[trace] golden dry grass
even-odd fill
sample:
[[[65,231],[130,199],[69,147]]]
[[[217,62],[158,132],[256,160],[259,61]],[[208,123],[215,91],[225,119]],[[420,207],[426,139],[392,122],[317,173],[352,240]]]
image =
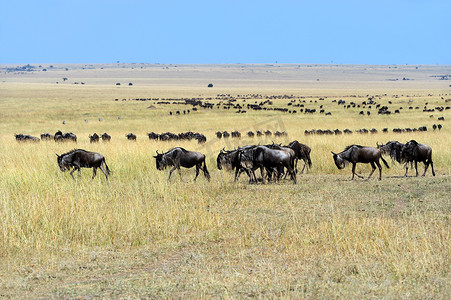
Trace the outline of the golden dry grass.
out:
[[[152,84],[131,70],[88,70],[100,78],[88,77],[83,69],[72,71],[87,85],[53,84],[58,75],[8,75],[0,87],[0,252],[2,259],[0,270],[0,295],[8,297],[113,297],[192,297],[218,297],[235,298],[258,297],[333,298],[448,298],[450,294],[450,219],[451,168],[450,131],[445,120],[443,130],[432,132],[430,128],[443,115],[447,121],[451,116],[450,111],[429,113],[406,109],[399,115],[360,117],[357,109],[345,110],[331,100],[363,101],[367,95],[386,95],[375,101],[404,106],[413,98],[413,106],[446,106],[445,99],[451,98],[445,89],[425,89],[430,79],[424,75],[408,89],[394,88],[376,76],[374,82],[354,81],[320,86],[300,80],[310,89],[295,88],[293,83],[275,85],[272,80],[290,72],[285,70],[270,78],[260,77],[255,82],[249,73],[236,80],[221,67],[209,71],[197,66],[202,75],[197,75],[194,65],[177,78],[163,80],[167,85]],[[215,160],[220,148],[255,143],[259,140],[244,137],[239,141],[217,140],[213,135],[216,130],[249,130],[271,129],[287,130],[289,138],[274,141],[286,142],[296,139],[311,146],[313,166],[309,173],[299,176],[297,186],[286,180],[279,184],[249,185],[244,175],[235,184],[231,173],[217,170]],[[329,151],[339,151],[348,144],[373,145],[391,140],[407,141],[411,139],[431,145],[437,176],[402,178],[402,166],[392,164],[388,171],[384,166],[382,182],[375,179],[350,181],[350,169],[336,170]],[[267,111],[236,114],[232,111],[203,110],[189,115],[169,117],[169,111],[183,108],[129,100],[135,98],[213,97],[219,94],[247,94],[308,96],[306,107],[322,104],[333,116],[276,113]],[[208,182],[201,176],[193,184],[194,170],[182,170],[182,180],[175,172],[171,183],[167,182],[167,171],[157,172],[153,156],[156,150],[167,150],[176,145],[206,153],[212,180]],[[101,172],[91,183],[91,171],[83,168],[81,177],[75,181],[57,168],[55,153],[66,152],[75,147],[103,153],[112,172],[109,185]],[[339,129],[416,127],[424,125],[430,129],[426,133],[326,136],[304,136],[304,129]],[[79,138],[77,145],[42,142],[36,144],[16,143],[13,133],[39,134],[45,132],[53,133],[58,129],[75,132]],[[203,132],[208,138],[207,144],[199,145],[193,142],[150,142],[144,134],[148,132],[180,132],[189,130]],[[211,89],[185,84],[203,82],[206,73],[231,86]],[[89,144],[88,135],[94,132],[112,134],[111,144]],[[136,143],[127,142],[124,135],[130,131],[139,135]],[[122,82],[139,82],[132,87],[113,85],[119,77]],[[363,175],[369,174],[370,166],[359,165],[357,169]],[[289,100],[275,100],[275,106],[285,107]],[[321,67],[320,74],[331,74]],[[350,95],[363,95],[358,100]]]

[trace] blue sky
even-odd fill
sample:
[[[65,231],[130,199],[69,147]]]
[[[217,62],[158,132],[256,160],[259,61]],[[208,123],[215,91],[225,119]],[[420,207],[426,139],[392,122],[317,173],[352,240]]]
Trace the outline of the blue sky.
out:
[[[428,0],[318,1],[256,1],[252,0],[230,1],[144,1],[138,0],[116,1],[76,0],[40,1],[0,0],[0,63],[112,63],[116,62],[145,63],[317,63],[356,64],[451,64],[451,0]]]

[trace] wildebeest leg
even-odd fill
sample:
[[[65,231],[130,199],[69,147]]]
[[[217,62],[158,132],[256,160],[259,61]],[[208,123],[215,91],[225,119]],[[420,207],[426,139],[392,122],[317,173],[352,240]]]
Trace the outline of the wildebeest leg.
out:
[[[430,161],[432,173],[434,177],[435,176],[435,172],[433,167],[433,163],[431,159],[428,161]]]
[[[382,172],[382,167],[379,161],[374,162],[376,163],[376,164],[379,169],[380,177],[379,175],[379,180],[381,180]]]
[[[104,167],[102,163],[100,166],[101,171],[105,174],[106,178],[107,182],[108,180],[108,173],[106,169]]]
[[[307,165],[307,163],[304,159],[304,165],[301,171],[301,174],[303,174],[305,169]]]
[[[170,170],[168,180],[169,181],[173,171],[178,168],[175,166]],[[181,177],[181,174],[180,175]]]
[[[293,169],[289,166],[288,165],[287,170],[288,170],[287,175],[289,172],[294,183],[295,184],[297,183],[296,176],[296,174]]]
[[[265,184],[264,169],[263,165],[262,167],[261,165],[260,170],[262,178],[262,183]],[[254,175],[255,177],[255,174]]]
[[[197,164],[199,165],[196,165],[196,174],[194,180],[195,182],[197,178],[198,177],[201,166],[202,165]]]
[[[93,175],[91,180],[93,180],[95,178],[96,174],[96,172],[97,168],[95,167],[93,167]]]
[[[241,168],[240,167],[236,167],[235,176],[234,181],[236,182],[238,179],[241,172]]]
[[[70,172],[70,176],[71,175],[73,179],[75,179],[73,175],[74,171],[78,169],[74,166],[73,170]]]
[[[415,159],[415,167],[416,173],[416,177],[418,177],[418,170],[417,166],[417,162]]]
[[[350,180],[354,180],[354,175],[355,175],[360,178],[364,178],[360,175],[355,173],[356,165],[356,163],[353,163],[352,170],[352,174],[353,172],[352,179]]]
[[[408,166],[409,162],[406,162],[405,168],[406,170],[404,177],[407,177],[408,170]]]
[[[368,178],[369,179],[372,175],[376,169],[375,163],[374,162],[370,162],[372,169],[372,170],[369,175]],[[380,164],[379,165],[380,167]]]

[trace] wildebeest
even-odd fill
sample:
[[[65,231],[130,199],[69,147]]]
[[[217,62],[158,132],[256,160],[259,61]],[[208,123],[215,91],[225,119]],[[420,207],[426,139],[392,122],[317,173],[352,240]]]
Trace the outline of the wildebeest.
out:
[[[379,169],[380,177],[379,175],[379,180],[381,180],[382,172],[382,168],[379,161],[380,158],[388,169],[389,167],[387,163],[381,155],[381,150],[373,147],[368,147],[357,145],[351,145],[346,147],[343,151],[337,154],[332,151],[334,161],[338,169],[343,169],[347,163],[352,163],[352,180],[354,179],[354,175],[356,175],[360,178],[364,178],[363,177],[355,173],[356,163],[370,163],[372,167],[372,170],[368,177],[368,179],[370,178],[376,169],[376,164]]]
[[[231,132],[232,139],[233,138],[241,138],[241,133],[237,131],[235,131]]]
[[[93,168],[93,173],[92,180],[96,175],[96,171],[98,167],[105,174],[107,182],[110,171],[103,155],[99,153],[94,152],[90,152],[82,149],[75,149],[61,155],[56,154],[57,158],[58,165],[63,172],[69,170],[73,167],[73,169],[69,174],[75,179],[72,173],[76,170],[78,170],[79,177],[81,174],[81,168]]]
[[[100,138],[97,133],[92,134],[94,135],[89,135],[90,143],[95,143],[99,142]]]
[[[255,179],[255,175],[254,171],[260,167],[263,183],[264,181],[264,170],[268,171],[267,172],[268,176],[274,172],[277,172],[276,179],[277,181],[283,172],[283,169],[286,168],[291,176],[294,183],[296,183],[296,175],[293,170],[291,166],[292,162],[292,158],[290,154],[285,151],[281,150],[271,149],[265,146],[258,146],[245,150],[239,151],[241,165],[248,169]]]
[[[297,171],[297,163],[300,158],[304,161],[304,166],[301,171],[301,175],[306,167],[307,165],[309,169],[310,168],[312,167],[312,163],[310,157],[311,149],[309,146],[300,143],[296,140],[292,142],[286,147],[288,147],[294,150],[295,154],[295,168]]]
[[[36,137],[29,135],[19,134],[15,134],[15,137],[16,141],[21,142],[25,142],[29,141],[34,142],[40,142],[40,139]]]
[[[381,144],[375,143],[377,144],[377,148],[381,150],[382,154],[388,154],[392,159],[394,161],[401,163],[405,162],[403,158],[402,157],[402,150],[405,145],[397,141],[391,141],[385,144]]]
[[[136,137],[137,138],[135,134],[131,133],[128,133],[126,136],[128,140],[131,140],[136,141]]]
[[[432,149],[430,146],[423,144],[419,144],[416,140],[411,140],[405,144],[402,150],[402,157],[406,162],[406,172],[404,176],[407,176],[408,168],[408,163],[414,163],[416,172],[416,176],[418,176],[418,172],[417,165],[418,162],[423,162],[425,166],[424,172],[422,176],[425,176],[427,170],[430,164],[431,166],[432,173],[435,177],[435,172],[433,167],[432,154]]]
[[[40,135],[42,141],[43,140],[51,140],[55,137],[54,136],[48,133],[45,133]]]
[[[425,165],[425,170],[423,176],[425,176],[427,170],[430,163],[433,176],[435,176],[435,172],[433,167],[432,156],[432,151],[431,147],[427,145],[421,144],[414,140],[412,140],[405,144],[400,143],[396,141],[391,141],[382,146],[378,144],[378,148],[380,148],[383,153],[389,154],[391,158],[399,163],[405,163],[405,167],[406,171],[404,177],[407,176],[409,164],[415,164],[416,176],[418,176],[417,162],[423,162]]]
[[[111,140],[111,136],[109,134],[105,133],[104,132],[101,136],[101,137],[104,143],[105,142],[109,142]]]
[[[224,168],[231,169],[232,171],[235,170],[235,182],[239,177],[242,171],[246,172],[249,177],[251,177],[247,169],[243,168],[240,163],[239,151],[242,150],[253,148],[255,146],[244,146],[244,147],[233,150],[228,151],[224,149],[221,150],[217,157],[217,167],[220,171]]]
[[[177,169],[181,178],[181,171],[180,167],[190,168],[196,166],[196,174],[194,180],[195,181],[199,174],[199,170],[202,169],[205,177],[210,181],[210,175],[207,169],[205,161],[205,155],[201,153],[192,151],[185,150],[185,149],[180,147],[176,147],[164,153],[158,153],[158,150],[156,156],[152,156],[156,159],[156,168],[159,170],[163,170],[168,166],[172,166],[174,167],[170,170],[168,180],[170,180],[171,175],[173,171]]]
[[[55,142],[61,142],[70,141],[77,142],[77,136],[71,132],[67,133],[65,133],[63,134],[60,130],[55,133],[54,138]]]

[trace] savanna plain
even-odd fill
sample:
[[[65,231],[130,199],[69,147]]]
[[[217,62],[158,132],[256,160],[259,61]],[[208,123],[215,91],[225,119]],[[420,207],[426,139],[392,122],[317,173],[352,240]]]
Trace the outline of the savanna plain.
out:
[[[451,66],[282,65],[162,65],[158,64],[46,65],[23,66],[0,65],[0,297],[15,298],[355,298],[447,299],[451,298],[451,125],[451,102]],[[216,158],[220,150],[253,144],[288,143],[294,139],[311,147],[312,168],[297,177],[297,185],[287,179],[279,182],[249,184],[245,173],[234,183],[232,171],[216,169]],[[351,169],[337,170],[330,151],[339,152],[349,144],[372,146],[394,140],[404,143],[413,139],[432,147],[436,177],[429,170],[423,178],[424,164],[419,164],[419,178],[411,168],[406,178],[404,168],[386,156],[390,169],[383,166],[381,181],[375,173],[372,178],[351,180]],[[182,177],[177,172],[167,181],[169,169],[157,171],[153,155],[176,146],[204,153],[211,180],[207,181],[202,175],[193,183],[195,169],[182,169]],[[58,168],[56,156],[75,148],[103,153],[112,172],[108,184],[101,172],[91,181],[92,169],[82,169],[81,177],[72,177]],[[78,143],[46,141],[35,143],[16,142],[14,134],[54,134],[57,130],[76,133]],[[207,137],[207,142],[149,140],[146,133],[198,131]],[[246,132],[258,130],[284,131],[289,135],[280,137],[247,137]],[[273,101],[267,108],[286,108],[297,113],[248,109],[247,104],[257,104],[267,100]],[[311,129],[352,130],[352,134],[330,135],[304,134]],[[215,131],[241,131],[241,139],[217,139]],[[91,144],[88,135],[105,133],[111,134],[111,142]],[[181,104],[186,98],[214,104],[213,109]],[[366,177],[371,169],[369,165],[359,164],[356,172]],[[418,128],[424,126],[428,130],[397,133],[392,129]],[[388,107],[392,114],[378,114],[377,104]],[[125,135],[131,132],[137,135],[136,142],[128,141]],[[357,129],[376,129],[377,133],[360,134]],[[313,113],[300,112],[306,108],[317,110]],[[228,102],[237,108],[223,109]]]

